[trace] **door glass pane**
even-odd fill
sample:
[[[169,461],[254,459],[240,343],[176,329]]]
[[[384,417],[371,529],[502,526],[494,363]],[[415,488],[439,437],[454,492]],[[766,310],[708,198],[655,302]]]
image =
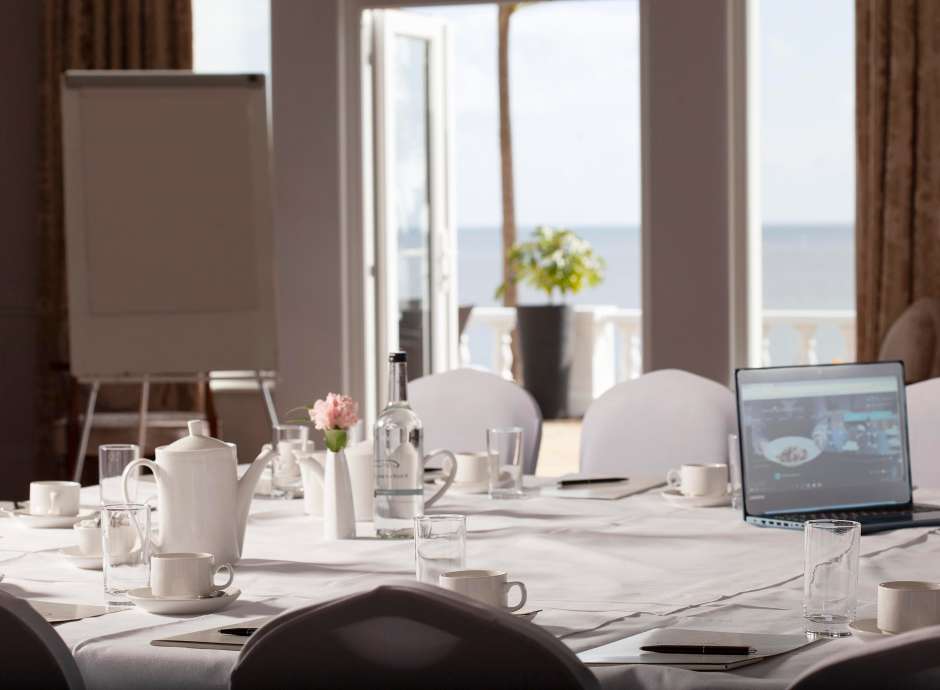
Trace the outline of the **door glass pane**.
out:
[[[397,245],[398,267],[399,346],[409,355],[409,378],[416,378],[430,371],[430,198],[428,144],[428,41],[411,37],[397,36],[394,45],[394,73],[396,88],[394,94],[395,149],[394,174],[396,199],[394,241]]]
[[[854,243],[855,160],[854,139],[855,124],[854,3],[850,0],[764,0],[751,6],[758,12],[759,90],[760,157],[763,261],[763,365],[807,364],[854,361],[855,248]]]

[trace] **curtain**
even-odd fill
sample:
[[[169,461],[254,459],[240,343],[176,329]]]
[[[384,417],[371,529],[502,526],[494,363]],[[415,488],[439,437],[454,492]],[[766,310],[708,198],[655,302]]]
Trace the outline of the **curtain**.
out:
[[[857,344],[859,361],[876,360],[881,343],[893,322],[919,297],[940,296],[940,3],[935,0],[856,0],[856,154],[857,158],[856,247]]]
[[[42,61],[40,92],[40,271],[40,350],[37,354],[41,388],[39,415],[43,441],[40,462],[51,455],[52,424],[67,412],[69,398],[67,298],[66,292],[60,98],[60,80],[62,72],[69,69],[192,69],[192,24],[190,0],[44,0],[42,17]],[[127,401],[133,410],[138,394],[126,386],[109,392],[103,387],[101,402],[104,407],[122,408]],[[192,398],[188,391],[177,386],[154,387],[151,394],[155,408],[179,402],[179,398]]]

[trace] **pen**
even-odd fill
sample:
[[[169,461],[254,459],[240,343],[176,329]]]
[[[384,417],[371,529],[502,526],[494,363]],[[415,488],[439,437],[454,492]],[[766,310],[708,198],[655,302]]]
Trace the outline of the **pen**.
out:
[[[558,481],[558,486],[562,488],[573,486],[594,484],[607,483],[617,483],[627,481],[629,479],[625,477],[601,477],[599,478],[580,478],[562,479]]]
[[[248,637],[258,630],[258,628],[242,628],[236,627],[234,628],[229,628],[219,629],[218,633],[229,635]]]
[[[715,645],[647,645],[639,648],[643,651],[670,654],[716,655],[747,655],[755,653],[755,649],[745,646]]]

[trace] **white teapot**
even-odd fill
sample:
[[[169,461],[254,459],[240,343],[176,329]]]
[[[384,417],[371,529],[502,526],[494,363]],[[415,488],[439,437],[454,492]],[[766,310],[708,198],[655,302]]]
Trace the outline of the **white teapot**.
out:
[[[123,471],[123,493],[125,502],[129,502],[128,481],[138,466],[146,466],[154,472],[158,491],[157,512],[160,534],[152,541],[157,552],[210,552],[218,563],[234,563],[240,558],[250,504],[258,479],[274,453],[270,448],[263,449],[239,481],[237,474],[237,461],[235,445],[206,436],[202,420],[188,421],[189,434],[166,446],[158,447],[155,452],[156,462],[146,459],[134,460]]]

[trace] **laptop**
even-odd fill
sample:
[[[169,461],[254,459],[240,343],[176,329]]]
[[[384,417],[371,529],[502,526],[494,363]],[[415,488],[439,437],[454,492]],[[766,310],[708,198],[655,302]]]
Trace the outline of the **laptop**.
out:
[[[803,522],[814,519],[849,519],[861,522],[863,534],[906,527],[940,525],[940,507],[913,504],[903,364],[899,362],[872,363],[737,369],[735,377],[745,520],[758,526],[802,529]]]

